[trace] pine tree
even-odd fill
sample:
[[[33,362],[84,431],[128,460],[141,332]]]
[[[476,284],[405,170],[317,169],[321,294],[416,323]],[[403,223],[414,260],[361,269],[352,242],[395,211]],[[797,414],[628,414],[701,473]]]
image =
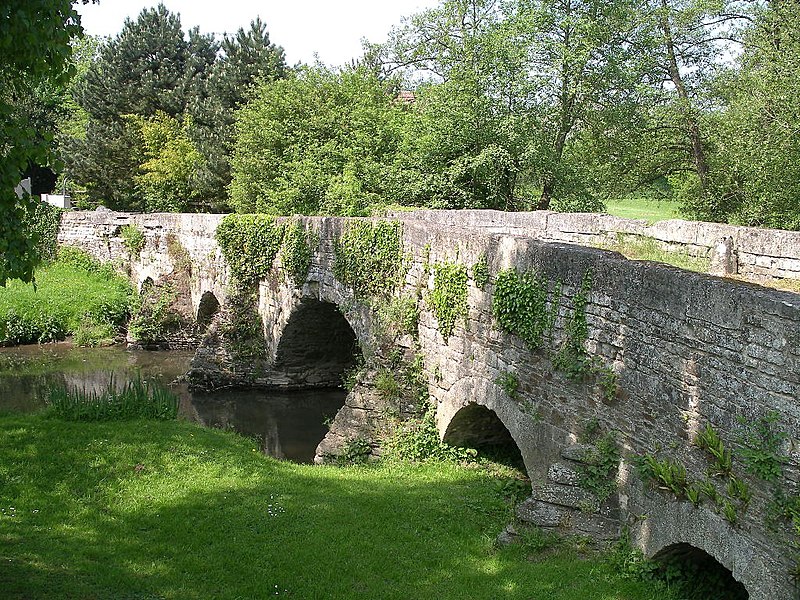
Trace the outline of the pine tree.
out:
[[[206,84],[205,94],[194,95],[190,109],[195,125],[192,134],[193,141],[204,157],[204,163],[197,176],[197,181],[203,188],[201,193],[215,209],[223,208],[231,178],[229,158],[233,150],[235,111],[248,101],[257,82],[267,82],[286,77],[287,71],[283,49],[270,41],[266,26],[258,17],[246,32],[242,27],[234,36],[226,36],[221,45],[223,54],[214,65]]]
[[[120,34],[103,46],[96,62],[90,67],[76,92],[78,103],[89,115],[85,139],[75,139],[67,144],[66,157],[71,178],[86,186],[90,202],[99,202],[116,209],[145,209],[142,195],[135,184],[135,178],[141,174],[139,167],[144,160],[144,148],[139,131],[128,126],[126,114],[147,118],[163,113],[171,117],[179,117],[185,112],[188,99],[197,94],[205,87],[205,80],[216,57],[218,47],[211,37],[202,35],[195,29],[190,32],[187,41],[182,30],[179,15],[171,13],[161,4],[155,8],[142,10],[136,21],[127,20]]]

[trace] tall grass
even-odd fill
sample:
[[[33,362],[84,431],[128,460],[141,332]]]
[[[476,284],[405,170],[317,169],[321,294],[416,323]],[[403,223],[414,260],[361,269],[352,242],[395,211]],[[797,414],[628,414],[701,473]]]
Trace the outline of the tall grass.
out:
[[[132,291],[128,281],[107,265],[102,265],[78,249],[62,249],[56,262],[40,267],[35,274],[36,282],[26,284],[16,279],[0,290],[0,346],[54,341],[63,339],[68,335],[75,334],[78,345],[95,345],[105,342],[111,342],[127,319]]]
[[[139,418],[161,420],[169,420],[177,418],[178,400],[176,395],[159,384],[138,378],[128,381],[119,389],[112,377],[106,389],[100,393],[84,390],[78,391],[70,390],[63,386],[51,388],[47,397],[48,412],[53,415],[62,419],[72,421],[119,421]]]
[[[656,240],[652,238],[632,235],[618,234],[614,241],[598,245],[600,247],[618,252],[631,259],[659,262],[696,272],[707,273],[710,266],[710,259],[690,255],[684,250],[678,249],[670,251],[666,249]]]

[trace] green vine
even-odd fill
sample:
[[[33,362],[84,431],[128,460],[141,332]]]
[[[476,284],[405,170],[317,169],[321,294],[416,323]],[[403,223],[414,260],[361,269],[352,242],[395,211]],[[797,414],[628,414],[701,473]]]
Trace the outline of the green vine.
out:
[[[268,275],[282,242],[285,226],[276,222],[274,217],[266,215],[231,214],[226,216],[219,224],[216,231],[216,239],[235,279],[246,284],[254,284]]]
[[[57,238],[63,210],[44,202],[34,202],[26,212],[25,219],[27,228],[35,242],[36,253],[41,261],[49,262],[55,259],[58,247]]]
[[[489,281],[490,276],[488,260],[485,252],[482,252],[472,267],[472,278],[478,288],[482,290]]]
[[[356,295],[361,297],[376,296],[389,296],[401,281],[405,274],[405,269],[402,238],[402,223],[395,221],[354,221],[334,243],[335,259],[333,267],[334,275],[344,284],[351,287]]]
[[[280,258],[282,267],[289,275],[296,285],[302,285],[307,279],[313,253],[319,242],[318,236],[311,230],[307,230],[300,219],[294,219],[286,225],[280,252]]]
[[[555,297],[548,308],[548,286],[546,280],[530,270],[521,274],[513,269],[507,269],[499,272],[496,276],[492,310],[499,327],[503,331],[517,335],[526,342],[532,350],[540,348],[546,335],[551,336],[558,307],[557,299]]]
[[[434,275],[434,287],[428,295],[427,300],[433,310],[442,337],[446,340],[452,335],[456,322],[459,317],[466,319],[468,313],[467,296],[467,287],[468,277],[466,265],[455,262],[446,262],[433,265]]]
[[[554,358],[553,363],[556,368],[561,371],[570,379],[579,379],[594,371],[595,363],[584,348],[588,335],[588,327],[586,319],[586,307],[588,300],[588,294],[591,288],[592,280],[591,272],[587,271],[584,275],[579,289],[573,298],[573,310],[565,328],[566,338],[561,348]]]

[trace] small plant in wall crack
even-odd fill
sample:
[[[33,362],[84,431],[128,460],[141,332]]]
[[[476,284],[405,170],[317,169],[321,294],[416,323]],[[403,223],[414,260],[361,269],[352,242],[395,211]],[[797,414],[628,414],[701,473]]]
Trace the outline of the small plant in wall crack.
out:
[[[585,465],[581,468],[579,483],[585,489],[591,492],[603,503],[617,488],[616,474],[618,469],[621,456],[616,437],[614,432],[608,432],[598,440],[584,458]]]
[[[740,416],[739,421],[742,429],[738,440],[742,446],[740,452],[747,471],[765,481],[774,482],[780,479],[783,474],[783,465],[786,460],[782,453],[781,448],[787,437],[787,433],[779,428],[780,414],[774,411],[751,422]]]
[[[506,371],[502,371],[495,380],[496,384],[501,387],[508,397],[515,400],[518,394],[519,384],[517,376],[513,373]]]
[[[130,224],[122,227],[120,231],[120,236],[122,237],[123,243],[128,250],[132,259],[138,259],[145,245],[145,239],[143,231],[135,224]]]
[[[720,476],[730,476],[732,469],[732,459],[730,450],[726,447],[716,431],[710,423],[707,423],[705,427],[695,436],[695,445],[699,448],[707,453],[712,460],[714,470],[712,474]]]
[[[638,467],[640,475],[644,481],[649,482],[660,489],[670,491],[679,499],[683,498],[686,494],[686,490],[688,486],[686,466],[681,462],[674,459],[660,459],[651,454],[646,454],[638,460]]]
[[[341,466],[362,464],[367,462],[372,452],[372,447],[369,441],[362,437],[357,437],[346,442],[340,454],[335,459],[336,463]]]

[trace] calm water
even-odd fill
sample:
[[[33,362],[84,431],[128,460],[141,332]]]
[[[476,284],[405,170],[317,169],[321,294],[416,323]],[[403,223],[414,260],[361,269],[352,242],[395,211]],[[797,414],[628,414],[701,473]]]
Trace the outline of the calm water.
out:
[[[168,385],[181,398],[180,411],[182,417],[212,427],[231,429],[256,439],[263,451],[269,455],[298,462],[311,462],[316,448],[328,430],[326,423],[333,418],[344,402],[346,392],[338,389],[312,390],[278,393],[253,390],[227,390],[211,393],[189,392],[185,385],[174,381],[188,370],[193,353],[178,351],[132,351],[120,347],[102,348],[76,348],[66,343],[0,349],[0,412],[31,412],[44,408],[48,388],[54,385],[63,385],[75,389],[104,390],[112,380],[120,383],[137,375]]]

